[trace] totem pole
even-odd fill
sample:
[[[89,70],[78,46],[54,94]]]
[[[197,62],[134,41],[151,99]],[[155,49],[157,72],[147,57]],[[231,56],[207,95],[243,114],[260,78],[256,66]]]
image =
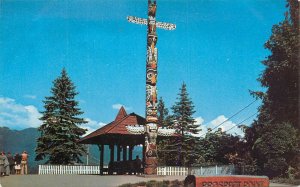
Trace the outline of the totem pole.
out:
[[[148,19],[144,19],[130,16],[126,18],[129,20],[127,21],[139,24],[144,24],[148,26],[147,35],[147,48],[146,71],[146,125],[144,126],[144,130],[140,131],[145,133],[145,146],[146,148],[144,157],[145,159],[145,163],[144,174],[149,175],[153,175],[157,174],[157,150],[156,139],[158,134],[161,130],[161,134],[168,135],[172,134],[174,131],[170,131],[166,130],[158,129],[157,106],[157,90],[156,86],[157,82],[157,50],[156,46],[157,40],[156,28],[162,28],[168,30],[173,30],[177,27],[173,24],[169,23],[156,22],[156,10],[157,6],[156,4],[156,0],[148,0]],[[139,131],[133,127],[128,127],[128,130],[133,133]]]

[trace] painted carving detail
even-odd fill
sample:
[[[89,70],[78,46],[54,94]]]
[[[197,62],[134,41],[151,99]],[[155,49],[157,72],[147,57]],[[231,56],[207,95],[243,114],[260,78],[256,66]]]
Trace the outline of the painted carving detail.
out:
[[[157,91],[156,87],[157,79],[157,50],[156,45],[157,41],[156,26],[155,13],[156,15],[156,1],[148,0],[148,23],[147,46],[147,51],[146,74],[146,125],[145,130],[146,136],[145,147],[146,145],[145,160],[145,174],[151,175],[156,174],[157,160],[157,150],[156,141],[158,128],[157,125]]]
[[[176,27],[176,25],[171,23],[156,22],[156,10],[157,6],[156,4],[156,0],[148,0],[148,19],[146,19],[130,16],[127,17],[128,21],[134,23],[146,25],[148,26],[147,33],[147,50],[146,73],[146,124],[144,129],[145,137],[145,166],[144,173],[147,175],[155,175],[157,168],[157,149],[156,142],[157,134],[167,136],[171,135],[172,131],[168,129],[162,129],[158,128],[157,123],[158,120],[157,115],[157,90],[156,86],[157,82],[157,63],[158,57],[156,45],[158,38],[156,32],[156,28],[160,28],[168,30],[174,30]],[[142,128],[133,126],[126,126],[127,130],[132,133],[142,133]]]

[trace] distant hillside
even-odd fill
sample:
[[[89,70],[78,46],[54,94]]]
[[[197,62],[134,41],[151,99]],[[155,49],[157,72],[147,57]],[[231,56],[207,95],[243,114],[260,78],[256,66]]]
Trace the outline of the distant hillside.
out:
[[[17,153],[22,153],[25,149],[29,154],[29,158],[31,162],[33,160],[35,155],[34,152],[35,147],[36,143],[36,139],[39,135],[39,134],[36,128],[29,128],[22,130],[19,131],[15,130],[10,130],[9,128],[5,127],[0,127],[0,150],[2,150],[6,152],[10,152],[14,154]]]
[[[31,173],[37,173],[38,164],[42,164],[46,162],[44,161],[40,161],[38,162],[34,160],[35,158],[35,154],[36,140],[39,136],[39,131],[35,128],[29,128],[22,130],[12,130],[6,127],[0,127],[0,151],[10,152],[13,154],[17,153],[21,153],[25,150],[28,152],[29,156],[29,168]],[[95,145],[89,145],[89,165],[98,165],[99,163],[99,151],[97,146]],[[105,165],[109,163],[110,153],[108,147],[106,147],[105,150],[104,159],[104,163]],[[133,158],[135,158],[135,155],[139,155],[141,159],[142,148],[140,147],[136,147],[133,152]],[[85,154],[82,158],[82,160],[86,165],[86,160],[87,156]]]

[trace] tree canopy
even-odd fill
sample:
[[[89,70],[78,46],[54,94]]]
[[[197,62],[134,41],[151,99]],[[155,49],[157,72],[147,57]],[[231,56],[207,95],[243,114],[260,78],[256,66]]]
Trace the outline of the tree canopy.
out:
[[[299,3],[295,0],[288,0],[287,6],[289,10],[285,15],[285,19],[281,22],[273,26],[271,35],[269,39],[265,44],[265,48],[270,51],[270,55],[261,63],[266,67],[258,79],[262,86],[266,88],[266,92],[252,92],[253,95],[262,99],[262,104],[259,109],[258,120],[254,122],[250,128],[246,130],[245,136],[249,147],[253,148],[252,153],[253,158],[257,160],[257,165],[259,170],[262,174],[266,174],[271,177],[280,176],[285,176],[289,167],[300,169],[300,164],[294,162],[300,157],[299,152],[293,151],[295,148],[299,150],[300,139],[299,138],[300,123],[299,116]],[[298,177],[300,177],[300,172],[298,172]]]

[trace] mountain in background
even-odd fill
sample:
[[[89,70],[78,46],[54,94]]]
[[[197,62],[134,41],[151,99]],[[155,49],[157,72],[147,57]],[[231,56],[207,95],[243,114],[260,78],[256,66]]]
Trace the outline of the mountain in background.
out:
[[[7,127],[0,127],[0,151],[10,152],[14,155],[16,153],[22,153],[24,150],[28,152],[29,156],[29,173],[38,173],[38,164],[44,164],[46,161],[35,161],[35,156],[36,140],[39,136],[39,132],[38,132],[37,128],[29,128],[22,130],[12,130]],[[97,145],[87,145],[88,151],[89,149],[89,154],[83,155],[82,160],[85,165],[88,159],[88,165],[99,165],[99,151]],[[108,166],[110,155],[109,151],[108,146],[105,146],[104,160],[104,164]],[[137,154],[140,158],[142,158],[142,147],[136,147],[133,151],[133,160]],[[115,152],[115,159],[116,157],[116,150]]]

